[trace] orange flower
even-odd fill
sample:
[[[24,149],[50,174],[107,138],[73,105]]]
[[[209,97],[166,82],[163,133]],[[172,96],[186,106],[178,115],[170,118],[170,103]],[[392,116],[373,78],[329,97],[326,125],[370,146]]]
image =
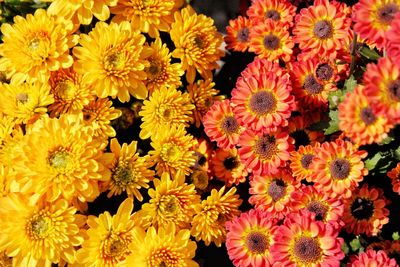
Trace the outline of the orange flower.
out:
[[[314,131],[307,129],[313,122],[310,117],[306,114],[302,115],[298,116],[292,116],[289,120],[288,130],[289,136],[295,140],[295,147],[298,148],[302,145],[304,146],[309,145],[314,145],[324,140],[324,136],[323,132],[319,131]]]
[[[400,13],[398,13],[392,21],[390,28],[391,29],[387,31],[385,36],[386,40],[387,53],[388,57],[393,59],[394,62],[399,62],[400,60]]]
[[[249,19],[245,17],[239,16],[235,19],[229,21],[229,26],[226,27],[226,37],[225,35],[226,48],[235,51],[240,52],[244,52],[248,49],[249,45],[249,37],[250,29],[252,25]]]
[[[248,171],[245,165],[241,162],[236,148],[229,149],[231,150],[217,149],[214,153],[212,159],[212,169],[216,177],[220,180],[224,181],[228,186],[232,186],[233,184],[237,184],[245,182],[248,174]]]
[[[365,252],[363,252],[358,255],[352,255],[350,258],[350,262],[345,266],[348,267],[357,267],[372,266],[393,267],[398,267],[398,264],[397,264],[395,259],[393,259],[389,258],[387,254],[383,251],[381,251],[383,250],[377,251],[370,249]]]
[[[400,163],[398,163],[395,168],[394,168],[387,173],[387,176],[392,179],[391,180],[393,188],[393,191],[398,193],[400,196]]]
[[[312,182],[312,177],[313,171],[310,166],[318,148],[320,147],[320,143],[316,143],[314,146],[310,145],[306,146],[300,146],[297,151],[292,151],[290,155],[290,167],[292,171],[292,174],[299,182],[304,179],[308,182]]]
[[[251,5],[246,13],[249,17],[255,23],[264,23],[265,20],[270,20],[276,22],[281,22],[285,25],[291,27],[293,24],[293,20],[296,11],[296,7],[289,3],[289,1],[283,0],[285,1],[273,0],[266,1],[264,0],[253,0]]]

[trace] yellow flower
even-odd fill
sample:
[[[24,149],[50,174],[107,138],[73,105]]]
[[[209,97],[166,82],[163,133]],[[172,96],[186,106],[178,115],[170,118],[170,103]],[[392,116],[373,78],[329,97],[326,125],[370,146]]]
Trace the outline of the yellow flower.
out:
[[[211,195],[205,200],[202,201],[201,205],[196,207],[196,214],[192,221],[191,235],[195,237],[196,241],[203,240],[207,246],[213,241],[219,248],[224,240],[225,242],[226,234],[225,222],[229,221],[240,214],[239,207],[242,202],[239,198],[239,195],[235,195],[236,189],[234,186],[224,195],[225,186],[218,191],[214,188],[211,192]]]
[[[63,260],[72,264],[75,260],[76,248],[82,244],[83,238],[80,233],[80,228],[84,222],[84,216],[76,214],[76,209],[69,206],[67,201],[62,199],[52,203],[47,202],[41,199],[17,193],[14,193],[0,199],[0,218],[0,229],[2,229],[0,236],[0,251],[5,250],[7,256],[14,257],[14,262],[15,266],[49,266],[53,263],[58,263]]]
[[[157,232],[154,227],[150,227],[146,232],[141,228],[136,228],[133,235],[134,239],[130,246],[132,250],[132,254],[127,260],[127,266],[150,267],[158,266],[179,267],[199,267],[198,263],[197,263],[191,259],[195,256],[195,251],[197,247],[195,242],[190,240],[190,232],[186,229],[178,231],[177,232],[174,224],[170,223],[164,228],[159,228]]]
[[[197,15],[193,9],[189,6],[186,7],[174,13],[175,21],[172,26],[170,33],[171,38],[176,48],[173,52],[172,56],[181,59],[183,68],[186,72],[187,70],[186,77],[189,83],[193,83],[196,75],[196,69],[204,79],[212,78],[212,70],[217,68],[218,66],[217,62],[224,53],[220,48],[223,41],[223,37],[217,30],[212,19],[207,17],[204,15]]]
[[[0,46],[0,71],[11,72],[13,75],[12,79],[21,82],[28,79],[35,80],[39,80],[43,82],[47,82],[50,71],[56,71],[61,68],[67,68],[73,65],[73,59],[68,50],[77,43],[78,35],[72,35],[73,26],[72,22],[48,15],[44,9],[37,9],[34,14],[28,14],[26,19],[20,16],[15,16],[13,26],[5,22],[1,27],[1,31],[3,35],[3,42]]]
[[[151,64],[145,70],[147,75],[146,86],[150,93],[164,86],[168,88],[173,87],[177,88],[181,85],[181,81],[180,76],[184,75],[184,72],[180,63],[175,63],[171,64],[171,55],[168,48],[167,48],[166,44],[162,44],[161,40],[158,37],[150,46],[151,50],[151,54],[148,60]]]
[[[185,93],[182,93],[174,88],[170,88],[162,87],[151,95],[147,101],[146,99],[143,103],[142,109],[139,113],[142,118],[141,131],[139,135],[141,139],[146,139],[155,134],[161,126],[175,127],[180,125],[189,126],[189,122],[191,119],[192,110],[196,107],[191,104],[189,94]]]
[[[98,96],[102,98],[109,96],[116,97],[122,102],[127,102],[130,98],[130,94],[136,98],[143,99],[147,98],[147,90],[144,81],[147,78],[144,69],[150,64],[144,59],[150,55],[149,48],[144,48],[145,37],[137,31],[130,23],[125,21],[119,24],[113,23],[109,25],[103,22],[98,22],[93,30],[87,35],[82,33],[80,41],[81,47],[74,47],[73,54],[78,58],[75,67],[76,72],[83,75],[82,81],[89,84],[93,84]]]
[[[30,124],[47,112],[47,106],[53,103],[54,101],[53,95],[50,94],[50,89],[48,85],[40,82],[33,83],[29,83],[17,84],[13,83],[9,84],[0,84],[0,101],[2,104],[0,107],[0,112],[2,112],[6,115],[14,118],[16,123]]]
[[[89,216],[87,223],[90,228],[86,231],[85,240],[77,253],[77,262],[82,264],[87,267],[101,267],[126,266],[125,261],[126,257],[132,253],[129,246],[133,240],[133,230],[135,226],[135,221],[131,219],[131,215],[133,208],[133,201],[129,198],[122,202],[116,214],[112,216],[107,211],[99,215],[99,217]]]
[[[111,171],[111,179],[105,183],[104,187],[110,190],[107,196],[110,197],[114,195],[119,195],[123,192],[126,191],[129,197],[134,196],[140,201],[144,199],[139,191],[140,188],[149,188],[148,182],[152,180],[154,176],[154,171],[149,169],[152,165],[152,163],[148,161],[148,157],[140,157],[137,151],[137,141],[133,141],[128,145],[125,143],[121,146],[115,138],[110,141],[110,148],[112,153],[104,153],[104,159],[107,160],[111,155],[112,159],[105,164]]]
[[[11,132],[9,132],[3,136],[1,136],[0,143],[0,162],[6,167],[14,167],[15,163],[21,161],[22,149],[21,143],[24,136],[24,132],[20,126],[16,126]]]
[[[17,182],[15,180],[15,171],[11,168],[0,163],[0,197],[4,197],[13,192],[18,192],[19,190],[19,186]]]
[[[9,136],[13,130],[14,127],[16,123],[14,118],[6,115],[2,114],[2,110],[0,108],[0,147],[1,149],[1,144],[5,138]],[[0,93],[1,95],[1,90]],[[3,103],[5,102],[0,102]]]

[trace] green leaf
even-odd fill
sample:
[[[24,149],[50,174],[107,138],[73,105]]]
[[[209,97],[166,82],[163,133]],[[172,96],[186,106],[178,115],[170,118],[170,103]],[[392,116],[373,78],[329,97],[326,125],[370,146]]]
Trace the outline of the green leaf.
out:
[[[382,140],[382,141],[377,144],[379,145],[386,145],[390,143],[395,140],[394,136],[390,136],[390,135],[388,136]]]
[[[400,239],[400,237],[399,232],[394,232],[392,235],[393,240],[395,240],[395,241]]]
[[[323,120],[324,121],[320,121],[312,124],[308,127],[307,128],[312,131],[320,131],[325,130],[328,126],[329,128],[329,121]]]
[[[353,92],[355,88],[357,85],[357,81],[353,75],[352,75],[345,81],[344,86],[344,95],[349,92]]]
[[[350,249],[346,242],[344,242],[341,247],[341,250],[346,254],[348,254],[350,250]]]
[[[362,247],[360,240],[357,238],[353,239],[350,243],[350,245],[353,252],[354,250],[354,252],[361,249]]]
[[[361,55],[368,59],[373,60],[377,60],[381,57],[375,50],[371,50],[371,49],[365,46],[358,52],[361,54]]]
[[[329,135],[334,133],[338,131],[339,131],[339,125],[338,110],[332,110],[329,112],[329,116],[331,119],[329,122],[329,127],[324,131],[325,135]]]
[[[364,163],[366,168],[369,170],[371,170],[375,168],[379,160],[381,160],[383,157],[381,153],[379,152],[377,153],[373,156],[373,157],[366,160],[365,161]]]
[[[342,90],[335,90],[337,91],[330,92],[328,96],[329,107],[332,111],[332,109],[337,109],[338,106],[342,101],[344,99],[343,92]]]

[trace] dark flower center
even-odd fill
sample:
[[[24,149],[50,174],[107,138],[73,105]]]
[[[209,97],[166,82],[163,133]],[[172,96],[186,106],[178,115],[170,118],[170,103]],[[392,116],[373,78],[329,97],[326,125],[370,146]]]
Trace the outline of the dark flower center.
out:
[[[204,39],[201,35],[197,35],[194,40],[196,46],[200,49],[201,49],[205,48],[206,44],[205,40]]]
[[[317,239],[310,237],[308,237],[302,236],[295,241],[294,248],[293,252],[295,257],[301,262],[304,263],[314,263],[318,261],[320,259],[322,250],[319,243]]]
[[[313,201],[308,204],[307,209],[311,212],[315,213],[316,217],[316,221],[317,220],[321,221],[325,219],[328,210],[327,206],[322,203],[318,201]]]
[[[325,63],[318,65],[317,69],[316,70],[316,74],[317,78],[324,81],[328,81],[332,78],[334,70],[333,69],[329,64]]]
[[[399,7],[394,3],[388,3],[378,10],[377,14],[379,21],[385,24],[390,25],[395,16],[395,14],[399,11]]]
[[[348,160],[344,159],[335,159],[330,165],[330,170],[331,174],[334,179],[339,179],[341,180],[347,178],[350,172],[350,164]]]
[[[237,166],[238,168],[239,163],[236,157],[230,156],[232,157],[228,157],[224,159],[223,163],[224,167],[228,170],[232,170],[236,168]]]
[[[231,134],[236,133],[239,127],[239,125],[236,120],[233,116],[228,116],[224,118],[221,124],[221,127],[224,132],[228,134]]]
[[[318,94],[323,91],[323,85],[318,82],[314,76],[315,75],[310,74],[305,78],[303,88],[310,94]]]
[[[376,120],[376,115],[375,117],[374,113],[370,107],[366,107],[362,109],[360,113],[360,116],[363,122],[367,125],[373,124]]]
[[[331,38],[333,35],[333,28],[331,24],[331,23],[326,20],[321,20],[316,23],[313,30],[314,35],[318,38],[323,40],[326,39]]]
[[[258,232],[252,232],[250,233],[249,233],[246,239],[246,243],[247,247],[250,251],[254,253],[261,254],[265,252],[265,250],[267,250],[269,245],[267,236],[265,234]]]
[[[400,99],[400,79],[396,79],[398,80],[393,81],[389,84],[388,89],[391,95],[395,100],[395,101],[399,101]]]
[[[284,197],[286,191],[286,187],[285,182],[279,179],[274,179],[270,184],[268,190],[268,194],[270,195],[274,202],[275,202]]]
[[[278,21],[280,20],[280,16],[279,12],[278,12],[275,10],[268,10],[265,14],[265,18],[268,19],[272,19],[274,21]]]
[[[197,157],[197,164],[195,165],[203,166],[207,161],[206,157],[203,154],[196,151],[195,154]]]
[[[275,50],[279,48],[280,40],[278,37],[272,34],[271,34],[264,36],[264,47],[269,50]]]
[[[277,104],[277,100],[276,99],[272,93],[267,91],[259,91],[252,96],[249,102],[249,106],[250,110],[257,114],[259,116],[268,114],[275,110]]]
[[[247,28],[242,28],[238,30],[237,34],[237,38],[239,42],[247,42],[249,38],[249,29]]]
[[[262,159],[271,159],[276,153],[276,148],[275,137],[271,136],[261,136],[256,142],[254,146],[254,150],[257,155]]]
[[[29,98],[27,93],[20,93],[16,95],[16,99],[18,103],[19,102],[23,104],[26,104],[28,102]]]
[[[309,154],[305,154],[301,159],[301,164],[304,169],[308,169],[310,164],[311,164],[312,160],[314,156],[315,155]]]
[[[118,166],[114,171],[112,175],[112,180],[114,181],[116,185],[121,186],[126,186],[133,183],[137,181],[135,174],[130,167],[126,166]]]
[[[356,198],[352,204],[351,207],[351,212],[354,217],[358,220],[363,220],[363,219],[367,220],[371,218],[374,212],[374,208],[373,201],[363,198]]]
[[[305,146],[310,144],[310,140],[308,134],[304,131],[306,130],[297,130],[291,133],[290,132],[290,136],[295,139],[295,145],[296,149],[301,145]]]

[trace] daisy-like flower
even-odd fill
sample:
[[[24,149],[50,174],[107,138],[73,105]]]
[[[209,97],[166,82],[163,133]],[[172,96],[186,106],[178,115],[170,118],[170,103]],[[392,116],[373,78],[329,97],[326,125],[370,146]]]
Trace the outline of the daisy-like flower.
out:
[[[190,227],[190,223],[195,213],[195,207],[200,204],[200,196],[196,194],[195,185],[183,183],[183,179],[171,179],[168,173],[163,173],[160,179],[153,179],[154,189],[149,189],[148,193],[150,197],[149,203],[143,204],[140,214],[144,220],[149,222],[151,227],[152,226],[158,229],[164,227],[169,223],[173,223],[176,227],[177,230],[183,229],[187,229]]]
[[[324,141],[324,136],[323,132],[319,131],[314,131],[307,129],[313,122],[311,118],[305,114],[299,116],[291,117],[289,120],[288,130],[289,136],[293,138],[295,142],[296,149],[300,147],[300,146],[315,145],[320,142]]]
[[[238,52],[244,52],[248,49],[249,45],[249,37],[250,29],[252,25],[251,21],[245,17],[239,16],[235,19],[229,21],[229,26],[226,27],[226,35],[224,39],[226,43],[226,48]]]
[[[293,149],[293,139],[289,137],[286,132],[256,133],[251,130],[246,130],[241,135],[238,142],[240,147],[238,150],[239,155],[242,162],[247,168],[251,169],[253,174],[258,175],[266,175],[278,173],[278,168],[285,166],[290,157],[290,153]]]
[[[269,60],[260,58],[259,57],[255,57],[254,61],[247,65],[247,67],[241,72],[241,76],[244,77],[249,77],[253,76],[255,77],[259,77],[264,74],[268,76],[271,72],[276,74],[277,77],[287,76],[287,72],[285,68],[280,67],[278,62],[273,62]]]
[[[266,20],[270,20],[276,22],[282,22],[284,25],[292,27],[293,23],[293,19],[295,15],[296,11],[296,7],[289,3],[289,1],[283,0],[285,1],[271,0],[267,1],[263,0],[254,0],[249,8],[246,13],[249,17],[251,21],[258,22],[262,22],[262,23]]]
[[[110,12],[109,7],[117,5],[118,0],[80,0],[74,1],[54,0],[51,4],[48,9],[48,13],[52,15],[60,16],[66,19],[71,19],[74,23],[79,24],[88,25],[92,22],[93,16],[99,20],[103,21],[107,20],[110,16]]]
[[[257,175],[253,175],[250,180],[250,186],[249,193],[252,195],[249,199],[249,203],[253,205],[257,208],[271,213],[275,218],[282,219],[292,210],[291,203],[292,199],[291,194],[300,188],[300,183],[293,178],[288,170],[284,169],[280,169],[278,173],[274,175],[261,176]]]
[[[50,71],[56,71],[61,68],[67,68],[73,65],[73,59],[68,50],[75,45],[78,39],[76,35],[72,35],[73,25],[71,21],[58,19],[56,17],[48,15],[44,9],[37,9],[34,14],[28,14],[26,18],[19,16],[14,17],[14,24],[12,25],[5,23],[1,25],[2,39],[3,43],[0,46],[0,71],[10,72],[13,76],[12,79],[20,82],[29,79],[43,82],[47,82],[49,77]]]
[[[390,120],[392,119],[399,123],[400,119],[400,64],[391,60],[389,57],[384,57],[379,59],[377,64],[373,64],[371,63],[367,65],[367,69],[364,74],[363,78],[365,86],[364,91],[367,98],[370,102],[371,107],[379,114],[383,115]]]
[[[129,198],[121,203],[116,214],[111,216],[108,210],[97,217],[90,215],[87,221],[88,228],[85,235],[85,240],[77,253],[77,262],[89,267],[102,267],[127,266],[126,259],[132,252],[130,246],[134,241],[134,236],[133,229],[135,229],[136,222],[132,218],[133,203],[132,199]]]
[[[139,114],[142,118],[143,123],[140,126],[141,130],[139,135],[141,139],[146,139],[156,134],[159,130],[161,126],[166,126],[170,128],[176,127],[180,125],[187,127],[191,119],[192,111],[195,107],[191,102],[189,93],[184,93],[174,88],[170,88],[162,87],[151,95],[148,100],[145,100]]]
[[[187,85],[187,90],[190,96],[191,102],[195,107],[193,111],[192,123],[194,123],[196,127],[200,127],[201,123],[203,122],[203,118],[215,101],[222,100],[224,99],[224,96],[216,96],[220,92],[216,89],[214,89],[215,84],[210,78],[206,80],[199,80],[195,83]]]
[[[216,101],[205,115],[203,119],[204,131],[210,139],[212,141],[216,141],[218,147],[225,149],[232,149],[237,144],[241,131],[241,127],[238,122],[234,115],[231,107],[231,103],[229,99],[226,99],[222,101]]]
[[[191,234],[197,241],[202,240],[208,247],[212,241],[216,246],[220,247],[225,240],[227,231],[226,232],[225,223],[231,220],[240,214],[239,207],[241,205],[242,201],[236,193],[236,188],[232,187],[229,191],[225,193],[225,186],[218,191],[212,188],[211,195],[201,202],[202,205],[196,206],[196,214],[191,222],[192,226],[191,230]]]
[[[125,102],[129,101],[131,95],[139,99],[145,99],[148,93],[144,81],[146,78],[145,67],[150,66],[146,59],[151,53],[149,48],[144,47],[145,37],[134,29],[133,25],[126,21],[119,24],[114,23],[108,24],[104,22],[97,23],[94,29],[87,35],[81,34],[79,43],[82,45],[73,49],[74,56],[78,59],[75,63],[75,69],[77,73],[82,75],[82,82],[92,84],[98,96],[102,98],[109,96],[114,98],[118,97],[121,102]]]
[[[400,37],[399,39],[400,33],[400,13],[397,13],[397,14],[392,21],[390,28],[386,33],[385,37],[386,41],[387,54],[389,58],[392,58],[395,62],[399,62],[400,58]]]
[[[199,194],[203,193],[208,187],[209,186],[209,182],[212,178],[211,176],[210,178],[210,173],[204,170],[200,169],[194,169],[192,173],[190,174],[189,179],[190,183],[192,183]]]
[[[0,198],[8,195],[13,192],[19,192],[19,185],[15,180],[15,175],[16,173],[12,168],[8,166],[4,166],[4,165],[0,163]]]
[[[397,264],[395,259],[389,258],[387,254],[383,251],[382,250],[378,251],[372,250],[373,249],[369,249],[365,252],[363,252],[358,255],[352,255],[350,258],[350,262],[345,266],[348,267],[371,266],[384,267],[398,267],[399,265]]]
[[[76,113],[82,110],[84,105],[88,105],[94,94],[93,90],[91,86],[82,84],[82,77],[75,72],[72,67],[68,69],[61,69],[58,71],[51,73],[49,81],[50,88],[50,92],[54,97],[54,103],[48,107],[51,117],[57,117],[61,114],[68,113]]]
[[[193,167],[199,170],[203,170],[207,172],[210,172],[209,168],[209,164],[213,150],[213,145],[207,140],[203,138],[198,138],[197,140],[197,144],[195,147],[195,152],[196,158],[197,156],[196,162]]]
[[[143,198],[139,190],[141,188],[149,188],[148,182],[154,178],[154,171],[149,168],[152,166],[147,157],[140,157],[137,151],[137,141],[132,141],[129,145],[125,143],[120,145],[117,139],[113,138],[110,142],[111,153],[105,153],[102,158],[106,161],[105,166],[111,170],[111,179],[105,182],[104,187],[110,190],[107,196],[110,197],[114,195],[120,195],[121,193],[126,191],[129,197],[133,196],[142,202]],[[112,156],[112,160],[108,161],[106,160]]]
[[[3,117],[3,121],[0,121],[0,161],[2,165],[10,167],[13,169],[16,162],[21,161],[22,154],[22,147],[21,145],[23,141],[25,132],[23,130],[19,125],[11,124],[8,125],[8,117]],[[12,129],[6,129],[9,127],[15,127]],[[14,120],[11,117],[10,120]],[[2,116],[0,114],[0,119]],[[3,123],[6,125],[1,125]]]
[[[214,174],[218,179],[223,181],[229,186],[245,182],[248,174],[248,171],[246,167],[241,161],[236,148],[229,149],[229,150],[220,149],[215,150],[212,159],[212,170]]]
[[[274,237],[277,227],[277,221],[273,219],[271,214],[255,209],[253,209],[248,212],[243,213],[237,218],[232,221],[226,223],[227,232],[226,243],[228,254],[234,265],[238,267],[271,266],[274,260],[271,257],[270,248],[273,244]]]
[[[84,106],[81,114],[83,123],[86,127],[93,131],[93,138],[102,138],[115,137],[116,133],[114,129],[111,125],[111,121],[116,119],[121,116],[122,112],[118,109],[116,109],[111,105],[114,103],[107,98],[99,98],[91,100],[86,106]]]
[[[264,22],[257,24],[251,28],[250,33],[249,51],[256,53],[259,57],[267,59],[271,61],[277,61],[281,59],[286,62],[290,61],[291,56],[293,52],[294,43],[291,36],[289,34],[288,27],[281,22],[276,22],[268,20]]]
[[[154,266],[183,267],[199,267],[198,263],[197,263],[191,259],[195,256],[195,251],[197,247],[196,242],[190,240],[190,231],[186,229],[177,230],[174,224],[170,223],[163,228],[159,228],[158,231],[154,227],[150,227],[146,232],[141,228],[135,228],[133,238],[133,242],[129,245],[132,252],[131,256],[127,260],[127,266],[153,267]]]
[[[314,55],[321,57],[326,57],[335,58],[338,50],[340,50],[348,36],[348,33],[351,21],[347,14],[327,0],[319,0],[314,3],[314,5],[307,8],[303,8],[295,18],[295,26],[293,30],[294,37],[294,41],[299,44],[299,48],[303,51],[307,51],[311,57]]]
[[[361,38],[364,38],[374,43],[380,49],[385,46],[385,33],[390,30],[391,22],[393,21],[396,14],[400,9],[400,0],[379,0],[375,1],[369,0],[361,0],[357,2],[353,9],[352,18],[354,22],[354,30],[359,34]]]
[[[197,142],[191,135],[187,134],[183,125],[179,125],[178,127],[168,127],[166,126],[160,127],[157,133],[151,137],[151,146],[154,148],[149,153],[151,161],[156,164],[156,171],[159,176],[164,172],[168,172],[172,176],[180,177],[182,175],[187,175],[191,173],[191,168],[195,163],[197,158],[194,149]]]
[[[0,111],[7,116],[14,118],[16,123],[31,124],[47,112],[47,106],[53,103],[54,101],[53,95],[50,94],[50,90],[49,85],[38,82],[30,83],[30,82],[20,84],[14,83],[8,84],[4,83],[0,83],[0,100],[2,103]]]
[[[34,192],[38,194],[46,194],[48,201],[53,201],[60,197],[70,200],[74,197],[78,197],[82,201],[92,201],[100,194],[98,186],[98,181],[109,179],[110,173],[99,160],[106,145],[105,143],[93,138],[91,132],[85,131],[84,127],[78,117],[73,115],[64,115],[57,119],[45,118],[36,122],[30,133],[24,136],[20,145],[21,149],[16,151],[18,154],[14,157],[21,157],[13,164],[16,171],[20,174],[16,181],[24,187],[24,192]]]
[[[375,142],[378,143],[387,137],[387,133],[395,126],[389,121],[387,117],[382,114],[377,115],[364,93],[363,86],[359,86],[352,92],[347,94],[343,102],[339,104],[338,110],[339,110],[339,129],[344,132],[345,136],[351,139],[355,144],[362,145],[371,144]]]
[[[364,176],[368,174],[368,170],[364,166],[362,159],[367,156],[367,152],[363,150],[358,150],[351,142],[340,140],[335,141],[337,142],[325,142],[318,148],[310,166],[313,172],[312,182],[315,182],[315,188],[333,197],[339,197],[345,199],[350,198],[352,194],[352,190],[363,180]]]
[[[364,234],[368,236],[376,236],[380,231],[383,226],[389,222],[389,211],[386,207],[390,202],[384,197],[383,189],[371,187],[370,189],[366,183],[361,188],[357,188],[352,194],[351,198],[345,200],[344,203],[345,208],[343,218],[345,224],[344,227],[348,233],[354,233],[355,235]]]
[[[292,89],[290,84],[289,75],[279,76],[271,72],[267,74],[262,74],[259,76],[243,76],[238,79],[236,86],[232,91],[232,96],[231,101],[234,114],[240,125],[248,127],[256,131],[268,128],[272,128],[273,129],[278,126],[286,126],[288,122],[287,121],[295,107],[294,102],[294,98],[291,94]]]
[[[297,151],[292,151],[290,155],[290,167],[293,175],[297,181],[305,180],[308,182],[312,182],[312,174],[313,172],[310,166],[315,155],[315,151],[319,148],[320,144],[316,143],[314,146],[310,145],[306,146],[300,146]]]
[[[116,15],[113,20],[119,23],[126,20],[130,21],[134,25],[142,32],[147,33],[154,38],[159,36],[159,31],[169,31],[171,24],[174,20],[173,14],[177,6],[174,0],[153,0],[149,1],[133,0],[119,0],[115,7],[111,8],[111,12]]]
[[[324,224],[319,221],[315,221],[314,215],[307,212],[289,214],[282,225],[276,231],[274,243],[270,250],[275,263],[279,263],[283,266],[314,267],[321,266],[334,267],[340,265],[340,260],[344,258],[344,254],[340,248],[343,243],[343,239],[337,237],[339,231],[329,224]]]
[[[14,257],[14,262],[15,266],[51,266],[51,263],[58,263],[62,261],[74,264],[76,253],[75,249],[82,244],[83,238],[80,232],[80,228],[84,222],[83,215],[76,215],[76,209],[70,206],[66,200],[61,199],[51,203],[45,201],[36,197],[29,197],[23,194],[14,193],[0,199],[1,208],[0,213],[1,220],[0,225],[2,231],[0,235],[0,251],[5,251],[6,255]]]
[[[392,185],[393,187],[393,191],[398,193],[400,196],[400,163],[398,163],[395,168],[391,169],[387,174],[388,177],[391,178]]]
[[[171,38],[176,48],[173,52],[172,56],[181,59],[183,68],[186,72],[186,77],[189,83],[193,83],[196,75],[196,69],[204,79],[212,78],[212,70],[218,68],[217,62],[224,53],[220,48],[223,41],[223,37],[217,30],[212,19],[202,14],[198,15],[195,12],[190,6],[188,6],[174,13],[175,20],[170,31]]]
[[[177,88],[181,85],[181,81],[180,77],[184,74],[184,72],[180,63],[175,63],[171,64],[171,55],[166,45],[162,43],[161,39],[157,38],[150,46],[151,52],[150,56],[147,59],[150,64],[145,70],[147,77],[145,83],[148,90],[151,93],[163,87],[172,88]]]

